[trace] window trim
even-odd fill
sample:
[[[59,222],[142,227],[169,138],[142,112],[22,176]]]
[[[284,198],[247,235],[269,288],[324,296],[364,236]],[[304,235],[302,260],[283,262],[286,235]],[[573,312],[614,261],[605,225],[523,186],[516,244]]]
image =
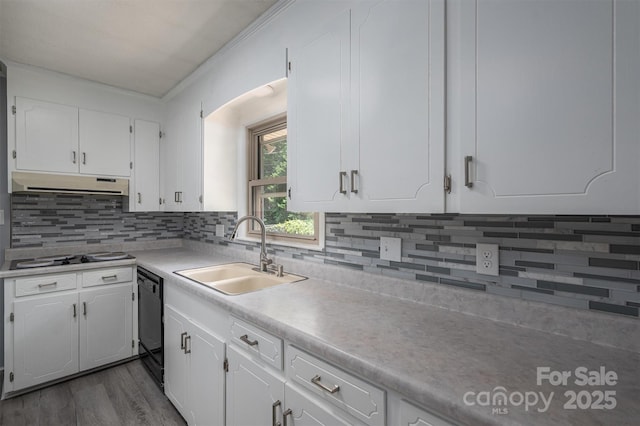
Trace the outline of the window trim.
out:
[[[246,127],[247,135],[247,178],[245,188],[247,188],[247,211],[249,215],[256,211],[254,208],[253,191],[257,187],[275,184],[287,184],[287,176],[282,176],[273,178],[259,179],[260,167],[260,155],[259,142],[256,140],[261,136],[278,130],[287,128],[287,114],[283,113]],[[324,247],[324,234],[320,224],[324,219],[324,215],[315,211],[313,215],[314,223],[314,236],[304,236],[286,235],[266,232],[267,241],[278,244],[294,246],[302,246],[311,249],[316,249]],[[260,231],[254,229],[252,223],[247,222],[246,238],[255,239],[260,239]],[[261,217],[261,213],[257,215]]]

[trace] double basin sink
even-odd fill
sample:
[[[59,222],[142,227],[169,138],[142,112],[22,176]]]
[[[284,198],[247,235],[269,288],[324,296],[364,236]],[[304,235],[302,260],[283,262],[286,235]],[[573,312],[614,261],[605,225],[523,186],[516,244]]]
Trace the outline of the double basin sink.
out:
[[[237,295],[247,293],[282,284],[295,282],[304,280],[307,278],[302,276],[286,273],[282,276],[278,276],[274,273],[261,271],[256,266],[245,263],[233,263],[228,264],[176,271],[175,273],[228,295]]]

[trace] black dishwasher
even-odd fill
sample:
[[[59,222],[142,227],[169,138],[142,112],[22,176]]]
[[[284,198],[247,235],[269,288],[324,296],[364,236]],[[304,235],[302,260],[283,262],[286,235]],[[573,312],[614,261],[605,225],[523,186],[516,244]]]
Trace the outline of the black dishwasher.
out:
[[[137,271],[138,295],[138,311],[139,319],[138,323],[139,341],[139,355],[141,360],[149,372],[156,383],[163,389],[164,358],[163,349],[163,283],[162,278],[138,266]]]

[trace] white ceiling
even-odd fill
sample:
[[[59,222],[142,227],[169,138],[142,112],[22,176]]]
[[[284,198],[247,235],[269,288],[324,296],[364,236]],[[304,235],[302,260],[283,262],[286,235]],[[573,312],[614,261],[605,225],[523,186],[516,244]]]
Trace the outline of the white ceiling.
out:
[[[0,58],[56,71],[157,97],[161,97],[186,77],[276,2],[278,0],[0,0]]]

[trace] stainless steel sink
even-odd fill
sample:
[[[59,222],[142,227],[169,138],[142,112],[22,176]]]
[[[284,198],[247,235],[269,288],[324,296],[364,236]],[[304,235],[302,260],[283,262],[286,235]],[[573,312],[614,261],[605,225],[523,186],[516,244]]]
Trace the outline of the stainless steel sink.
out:
[[[295,282],[305,280],[307,277],[286,273],[280,277],[270,273],[260,271],[256,266],[245,263],[233,263],[229,264],[220,265],[177,271],[175,273],[228,295],[236,295],[243,294],[282,284]]]

